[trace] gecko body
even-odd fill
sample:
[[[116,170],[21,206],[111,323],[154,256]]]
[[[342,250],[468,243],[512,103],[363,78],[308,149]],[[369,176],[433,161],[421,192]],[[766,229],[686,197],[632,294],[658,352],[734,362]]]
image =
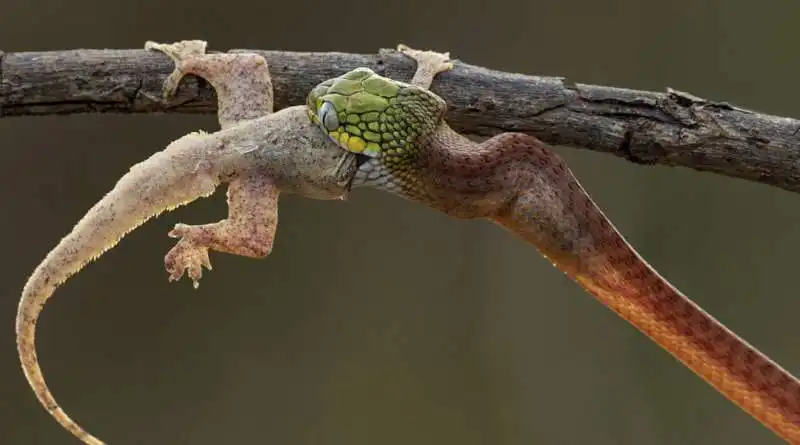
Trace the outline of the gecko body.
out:
[[[502,133],[478,144],[451,129],[444,119],[447,103],[428,89],[436,75],[454,68],[448,54],[414,50],[401,45],[398,50],[415,59],[419,68],[409,84],[386,78],[364,67],[318,84],[306,98],[310,120],[343,149],[356,153],[362,158],[352,186],[378,188],[460,218],[480,218],[492,221],[532,244],[555,266],[581,285],[585,290],[645,334],[741,408],[786,441],[800,445],[800,381],[690,300],[649,265],[616,229],[577,180],[563,159],[537,138],[523,133]]]
[[[184,74],[194,74],[205,78],[214,86],[218,96],[220,131],[213,133],[195,132],[175,140],[162,151],[133,166],[49,253],[29,278],[23,290],[16,321],[17,346],[24,373],[40,402],[61,425],[86,444],[99,445],[104,443],[83,429],[59,406],[45,383],[35,349],[35,330],[38,317],[45,303],[59,285],[118,243],[120,239],[150,218],[213,193],[219,185],[228,183],[228,218],[215,223],[196,226],[177,224],[169,236],[181,238],[163,259],[171,281],[186,273],[196,286],[204,268],[210,269],[208,249],[260,259],[270,253],[277,224],[277,200],[280,192],[291,192],[317,199],[341,199],[347,194],[356,165],[355,155],[334,147],[308,120],[304,106],[295,106],[272,114],[272,87],[264,58],[254,54],[205,54],[205,41],[184,41],[169,45],[148,42],[146,48],[164,52],[175,61],[176,69],[165,82],[164,91],[167,98],[173,93]]]

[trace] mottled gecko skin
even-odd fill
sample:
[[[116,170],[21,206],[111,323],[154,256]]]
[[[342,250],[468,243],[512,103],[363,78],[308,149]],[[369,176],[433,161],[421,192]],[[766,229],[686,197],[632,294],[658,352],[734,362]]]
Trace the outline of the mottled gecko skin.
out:
[[[308,96],[309,117],[342,147],[367,159],[360,166],[352,185],[379,188],[460,218],[484,218],[499,224],[533,245],[556,266],[595,297],[640,330],[736,404],[789,443],[800,444],[800,381],[716,320],[667,282],[631,247],[584,190],[561,157],[536,138],[522,133],[503,133],[478,144],[453,131],[443,120],[446,103],[427,89],[436,73],[452,69],[447,55],[418,51],[402,46],[398,49],[415,59],[421,69],[409,84],[382,77],[363,67],[318,85]]]
[[[181,238],[165,257],[165,264],[171,280],[179,279],[186,271],[196,286],[204,266],[210,268],[208,249],[259,258],[270,253],[277,223],[277,203],[279,191],[298,193],[317,199],[342,199],[347,193],[356,165],[355,156],[336,147],[308,121],[305,107],[297,106],[272,114],[272,88],[265,59],[253,54],[205,54],[205,41],[186,41],[171,45],[147,44],[146,48],[166,52],[176,63],[176,70],[165,83],[165,95],[172,94],[185,73],[204,76],[216,89],[219,102],[219,119],[222,130],[211,134],[196,132],[182,137],[148,159],[132,167],[105,197],[100,200],[60,242],[34,271],[23,290],[16,322],[17,346],[24,373],[39,400],[57,421],[86,444],[98,445],[104,443],[83,429],[60,408],[46,385],[35,351],[35,326],[44,304],[59,285],[116,244],[128,233],[149,219],[199,198],[211,195],[220,184],[228,182],[228,218],[216,223],[199,226],[178,224],[169,235]]]

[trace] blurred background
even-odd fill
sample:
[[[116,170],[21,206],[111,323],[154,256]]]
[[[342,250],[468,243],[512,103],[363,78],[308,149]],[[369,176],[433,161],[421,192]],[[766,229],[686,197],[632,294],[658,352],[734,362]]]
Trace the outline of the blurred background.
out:
[[[187,281],[168,284],[161,259],[174,242],[165,235],[175,222],[205,223],[225,216],[224,191],[146,224],[60,289],[41,317],[37,346],[44,372],[57,399],[77,421],[111,445],[249,443],[363,445],[370,444],[778,444],[779,440],[552,267],[534,249],[489,223],[459,221],[379,192],[357,191],[348,202],[322,202],[287,196],[281,200],[279,231],[273,254],[261,262],[216,253],[198,291]],[[514,72],[566,76],[578,82],[662,91],[669,87],[773,114],[800,117],[795,85],[800,66],[796,52],[799,2],[515,0],[445,2],[416,0],[352,3],[225,0],[111,2],[96,0],[5,0],[0,15],[0,48],[6,51],[141,47],[145,40],[207,39],[212,49],[249,48],[370,53],[400,42],[447,52],[469,63]],[[797,273],[800,196],[758,184],[677,168],[637,166],[611,156],[570,148],[559,148],[584,184],[621,231],[663,275],[727,325],[790,370],[800,373]],[[216,130],[214,115],[75,116],[2,119],[0,243],[4,248],[0,278],[0,444],[63,444],[76,443],[39,405],[18,367],[12,323],[20,292],[29,273],[94,202],[131,166],[190,130]]]

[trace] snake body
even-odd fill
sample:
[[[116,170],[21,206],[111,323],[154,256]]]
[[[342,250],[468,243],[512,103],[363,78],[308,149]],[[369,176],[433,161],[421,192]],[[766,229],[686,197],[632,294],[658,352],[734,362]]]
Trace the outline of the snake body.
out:
[[[385,78],[364,67],[319,84],[307,97],[309,115],[341,148],[359,154],[361,162],[353,185],[379,188],[459,218],[481,218],[493,221],[537,247],[544,256],[606,306],[636,327],[738,406],[789,443],[800,444],[800,381],[723,325],[669,283],[634,250],[585,191],[561,157],[536,138],[522,133],[503,133],[478,144],[455,132],[443,119],[447,103],[426,88]]]

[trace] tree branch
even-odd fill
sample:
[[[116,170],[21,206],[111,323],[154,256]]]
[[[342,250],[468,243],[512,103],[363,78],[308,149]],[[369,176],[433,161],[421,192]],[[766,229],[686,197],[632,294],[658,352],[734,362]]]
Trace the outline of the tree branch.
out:
[[[800,121],[753,112],[720,102],[713,102],[673,90],[660,93],[571,83],[561,78],[532,76],[500,72],[458,62],[454,70],[437,76],[432,89],[449,103],[447,120],[457,131],[478,136],[489,136],[506,131],[519,131],[531,134],[550,144],[584,148],[613,154],[639,164],[681,166],[759,182],[796,192],[800,192]],[[172,63],[163,54],[141,50],[69,50],[71,51],[0,53],[0,117],[82,113],[126,113],[159,112],[209,113],[216,112],[216,100],[210,86],[194,77],[187,78],[175,100],[167,105],[160,98],[161,82],[173,69]],[[384,50],[374,55],[338,53],[308,53],[253,50],[267,57],[273,77],[276,108],[303,104],[307,93],[315,84],[359,66],[367,66],[384,75],[399,79],[410,79],[414,69],[413,61],[394,51]]]

